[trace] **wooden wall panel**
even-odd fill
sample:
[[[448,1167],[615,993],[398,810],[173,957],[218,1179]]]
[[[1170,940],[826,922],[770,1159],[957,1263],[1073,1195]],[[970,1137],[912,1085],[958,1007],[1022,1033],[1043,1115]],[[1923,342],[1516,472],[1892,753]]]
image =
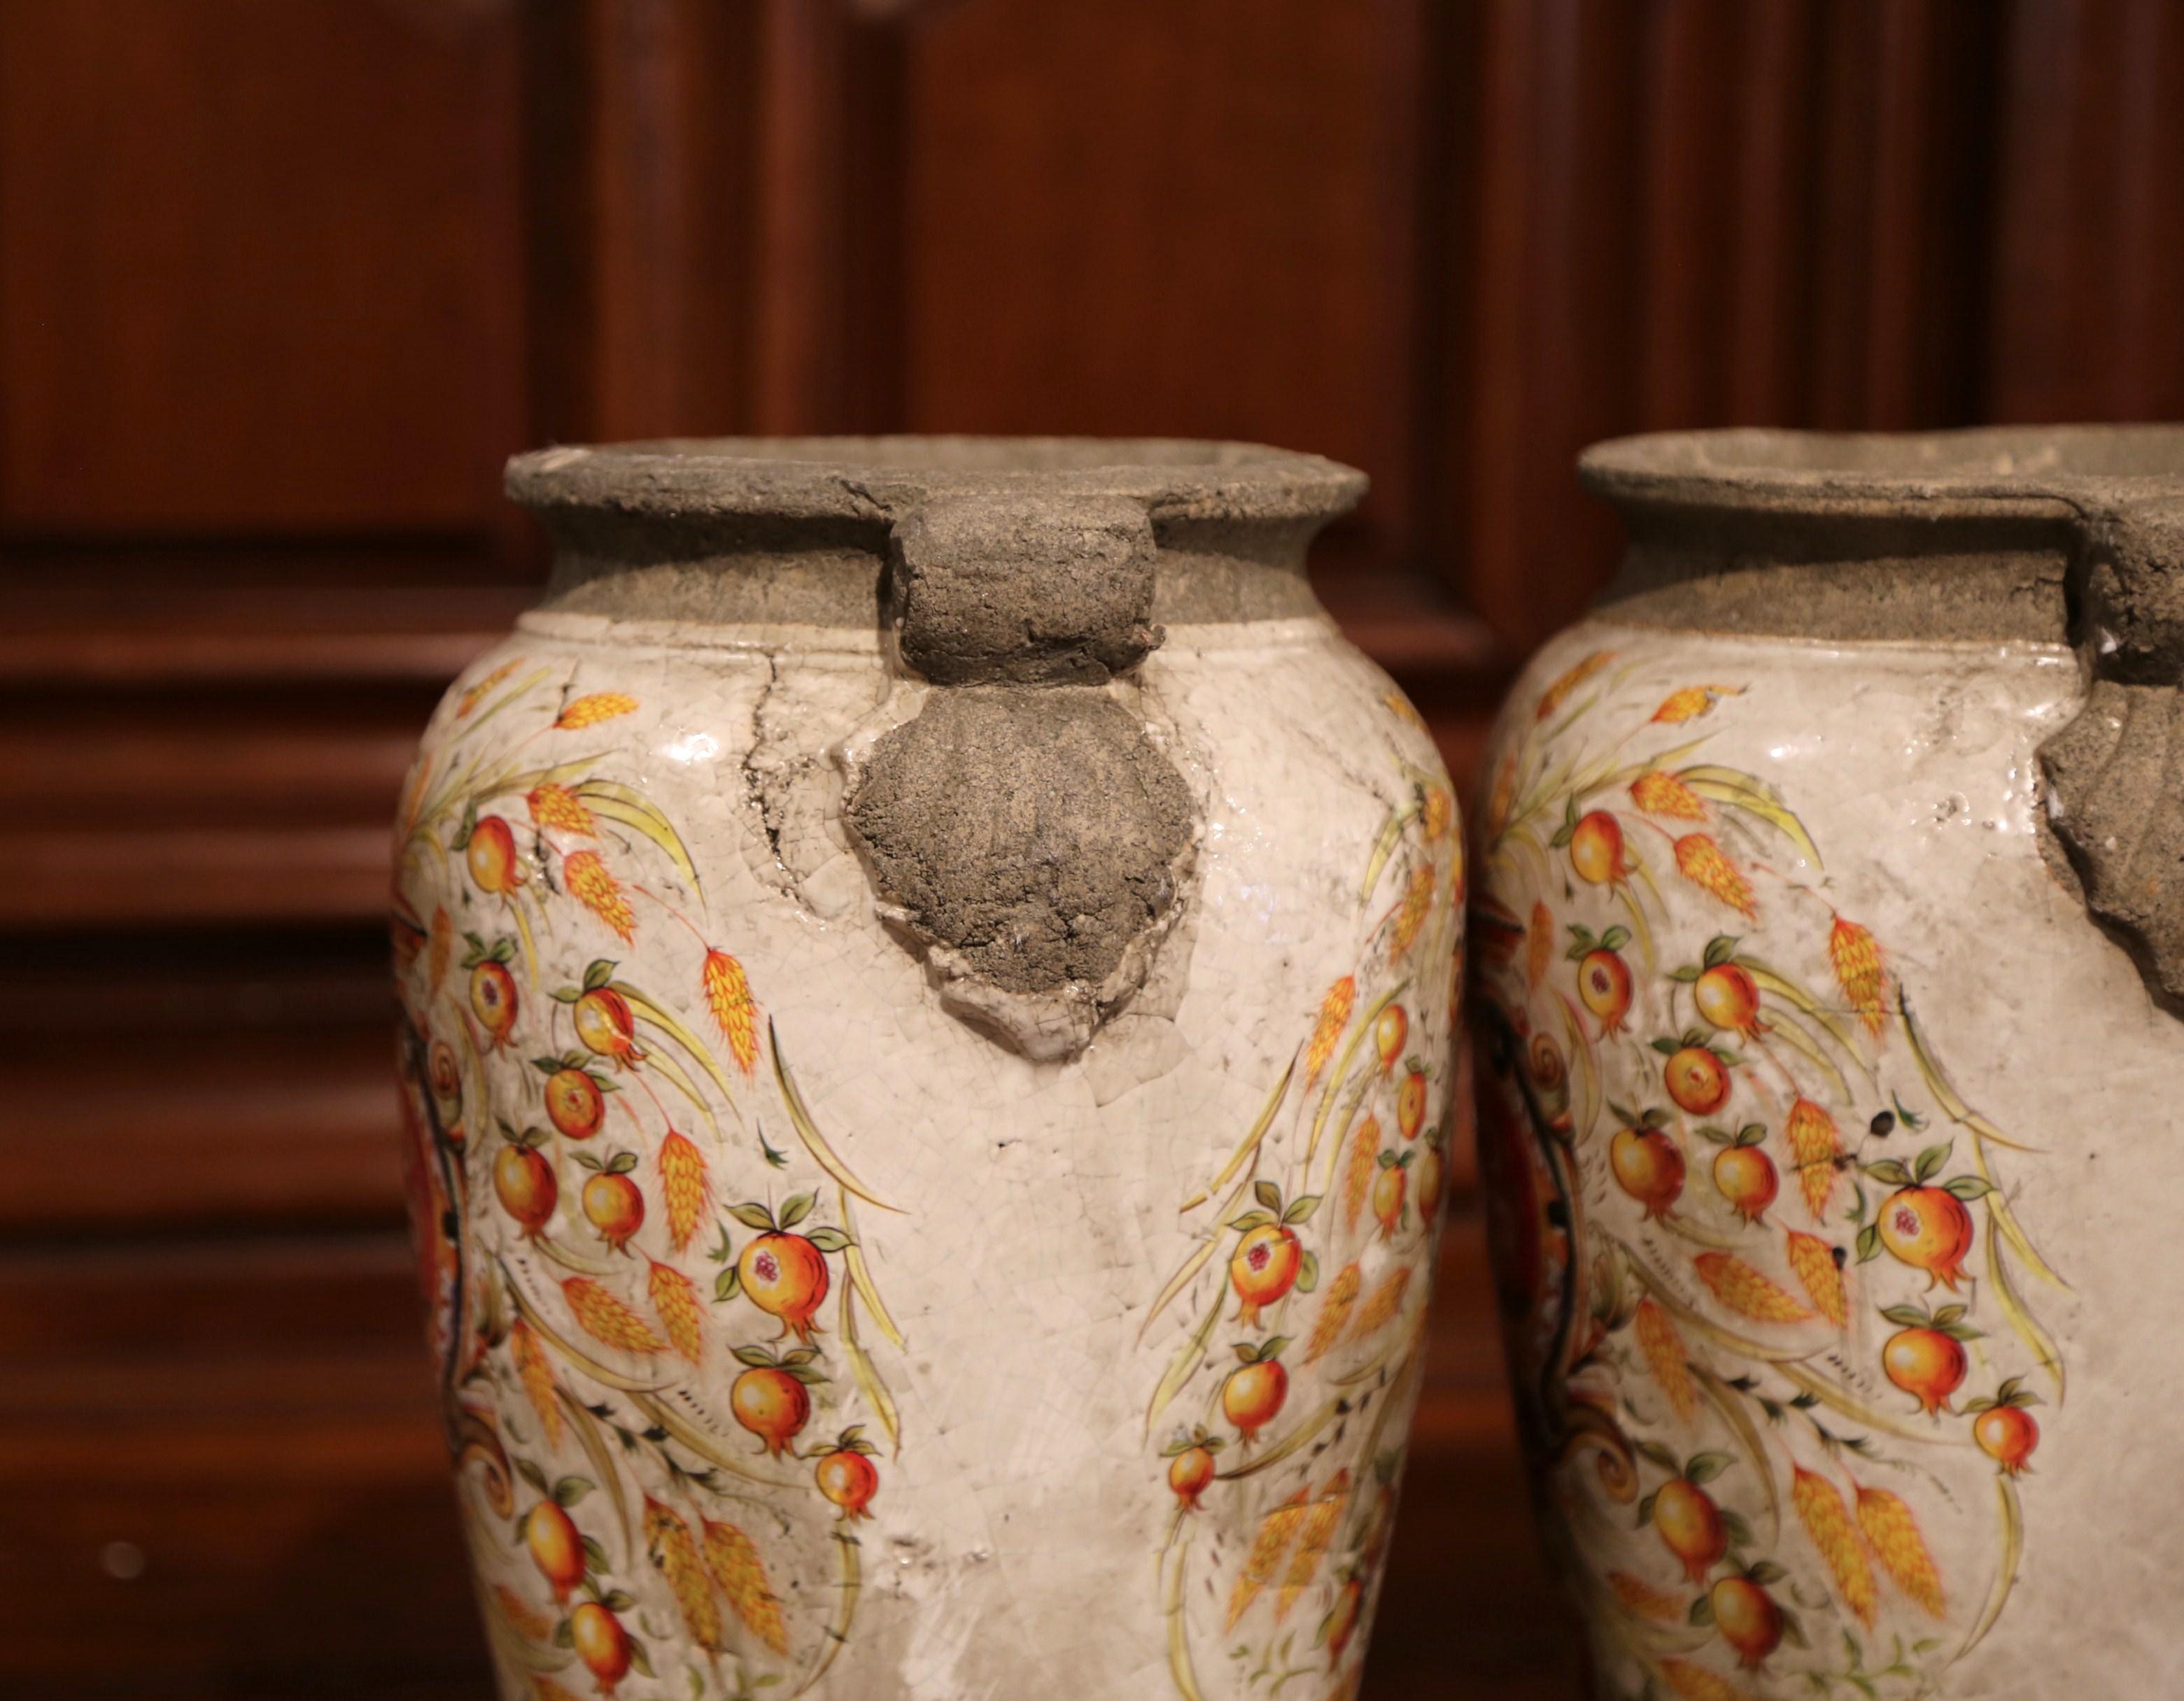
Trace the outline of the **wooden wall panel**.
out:
[[[368,530],[480,528],[492,523],[500,459],[521,393],[511,301],[518,263],[512,31],[504,8],[296,0],[15,0],[0,11],[0,521],[11,533],[271,533],[330,527]]]

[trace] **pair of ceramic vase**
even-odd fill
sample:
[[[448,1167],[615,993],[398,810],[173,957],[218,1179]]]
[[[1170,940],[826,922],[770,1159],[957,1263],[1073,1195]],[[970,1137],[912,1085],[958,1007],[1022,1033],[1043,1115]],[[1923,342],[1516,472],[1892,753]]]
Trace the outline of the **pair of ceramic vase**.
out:
[[[1326,460],[1238,445],[911,439],[659,443],[519,457],[509,482],[558,548],[546,600],[456,683],[433,720],[401,806],[396,901],[410,1188],[450,1442],[503,1698],[1022,1698],[1060,1686],[1083,1701],[1355,1694],[1425,1353],[1424,1315],[1448,1164],[1467,881],[1472,899],[1481,1147],[1515,1392],[1556,1558],[1580,1597],[1602,1696],[2058,1696],[2087,1681],[2152,1701],[2184,1674],[2157,1581],[2184,1546],[2163,1500],[2176,1281],[2162,1268],[2184,962],[2173,726],[2181,440],[2092,431],[1897,440],[1720,434],[1609,445],[1586,468],[1630,521],[1631,556],[1601,611],[1546,650],[1510,699],[1467,857],[1449,780],[1415,711],[1316,606],[1304,554],[1364,481]]]

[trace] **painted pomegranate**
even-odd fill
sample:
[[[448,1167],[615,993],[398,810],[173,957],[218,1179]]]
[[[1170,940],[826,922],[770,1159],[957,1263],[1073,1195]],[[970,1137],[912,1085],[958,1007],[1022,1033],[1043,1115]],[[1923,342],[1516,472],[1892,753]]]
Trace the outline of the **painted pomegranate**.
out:
[[[1671,1553],[1680,1562],[1689,1581],[1698,1585],[1728,1551],[1728,1531],[1719,1508],[1701,1486],[1727,1464],[1724,1454],[1702,1453],[1686,1464],[1683,1474],[1669,1479],[1641,1509],[1641,1514],[1652,1524]]]
[[[1180,1433],[1165,1451],[1170,1460],[1167,1474],[1168,1484],[1184,1512],[1198,1511],[1201,1497],[1215,1479],[1217,1472],[1216,1454],[1225,1447],[1225,1441],[1210,1435],[1201,1425],[1188,1435]]]
[[[1566,956],[1577,963],[1576,981],[1580,1001],[1599,1024],[1599,1038],[1607,1039],[1626,1030],[1626,1020],[1633,996],[1633,977],[1619,952],[1630,941],[1630,929],[1617,924],[1596,937],[1585,927],[1572,924],[1569,929],[1574,940]]]
[[[1426,1072],[1422,1066],[1413,1063],[1407,1068],[1396,1092],[1396,1120],[1400,1134],[1406,1141],[1416,1139],[1424,1125],[1428,1107],[1429,1092]]]
[[[1618,884],[1627,877],[1623,831],[1616,817],[1607,811],[1597,810],[1566,823],[1554,841],[1557,846],[1567,846],[1572,868],[1580,878],[1593,885]]]
[[[1885,1202],[1876,1219],[1880,1243],[1902,1263],[1926,1273],[1953,1291],[1962,1278],[1962,1264],[1972,1248],[1975,1230],[1966,1206],[1949,1190],[1915,1185],[1896,1192]]]
[[[601,1693],[610,1697],[633,1663],[633,1643],[616,1615],[599,1601],[585,1601],[574,1609],[569,1617],[570,1644],[591,1673]]]
[[[811,1406],[808,1386],[825,1380],[813,1367],[816,1350],[802,1347],[777,1358],[767,1347],[738,1348],[735,1358],[747,1367],[731,1386],[730,1409],[738,1424],[760,1439],[767,1454],[781,1457],[810,1419]]]
[[[1421,1218],[1429,1226],[1436,1221],[1445,1192],[1445,1163],[1438,1134],[1428,1137],[1426,1143],[1418,1152],[1415,1166],[1417,1202]]]
[[[495,1156],[493,1165],[494,1191],[504,1210],[520,1225],[526,1237],[535,1237],[551,1220],[558,1202],[559,1187],[553,1168],[540,1151],[536,1141],[520,1135],[507,1141]]]
[[[1416,1152],[1395,1153],[1384,1151],[1379,1155],[1379,1174],[1375,1180],[1371,1197],[1373,1213],[1379,1225],[1381,1240],[1391,1239],[1402,1225],[1408,1185],[1408,1170]]]
[[[1949,1409],[1947,1401],[1965,1380],[1969,1364],[1963,1342],[1980,1338],[1979,1333],[1962,1323],[1967,1308],[1953,1303],[1930,1313],[1921,1307],[1907,1305],[1888,1307],[1880,1314],[1898,1328],[1884,1346],[1881,1364],[1890,1381],[1918,1401],[1921,1411],[1932,1417]]]
[[[1721,1057],[1703,1043],[1697,1034],[1686,1034],[1681,1040],[1656,1040],[1653,1048],[1666,1057],[1663,1076],[1664,1090],[1674,1101],[1688,1114],[1701,1116],[1713,1115],[1725,1106],[1730,1095],[1730,1076]]]
[[[569,1514],[553,1499],[543,1499],[532,1507],[523,1519],[523,1540],[533,1563],[548,1584],[556,1601],[562,1600],[582,1581],[588,1564],[582,1538]]]
[[[1712,1174],[1716,1188],[1740,1217],[1749,1223],[1758,1223],[1778,1196],[1780,1180],[1775,1164],[1761,1146],[1766,1132],[1763,1124],[1747,1123],[1734,1136],[1715,1128],[1702,1129],[1701,1135],[1721,1146],[1712,1164]]]
[[[1981,1397],[1968,1403],[1967,1411],[1977,1414],[1973,1428],[1975,1443],[2008,1475],[2014,1475],[2025,1472],[2040,1437],[2039,1425],[2025,1408],[2036,1403],[2036,1397],[2023,1387],[2022,1378],[2014,1377],[2004,1382],[1993,1397]]]
[[[586,1181],[581,1191],[581,1206],[585,1216],[611,1250],[626,1252],[628,1241],[639,1230],[646,1217],[644,1194],[629,1173],[637,1164],[636,1154],[623,1151],[603,1166],[588,1154],[578,1154],[578,1161],[595,1171]]]
[[[1407,1011],[1401,1003],[1394,1003],[1384,1009],[1375,1022],[1373,1037],[1381,1069],[1384,1073],[1391,1069],[1401,1054],[1407,1038],[1409,1020]]]
[[[498,816],[487,816],[477,820],[471,827],[464,850],[466,865],[473,883],[483,892],[496,895],[512,894],[523,882],[523,872],[512,831],[507,821]]]
[[[817,1450],[814,1477],[822,1496],[838,1509],[838,1519],[846,1522],[870,1517],[866,1509],[878,1488],[878,1474],[872,1460],[878,1450],[862,1437],[862,1425],[854,1425],[844,1431],[833,1445]]]
[[[518,1013],[519,1000],[515,980],[508,965],[513,961],[514,942],[504,938],[489,945],[473,934],[462,965],[470,970],[469,1000],[471,1010],[487,1038],[488,1050],[497,1051],[507,1045]]]
[[[598,1133],[605,1118],[605,1101],[600,1081],[582,1068],[576,1057],[543,1057],[534,1060],[534,1067],[547,1076],[543,1093],[548,1118],[563,1136],[576,1141],[588,1140]]]
[[[1786,1573],[1771,1562],[1763,1562],[1747,1571],[1715,1582],[1707,1598],[1713,1625],[1723,1638],[1737,1654],[1741,1669],[1752,1670],[1758,1668],[1781,1642],[1785,1631],[1785,1615],[1763,1584],[1780,1580]]]
[[[1614,1111],[1623,1124],[1610,1141],[1609,1167],[1620,1189],[1643,1206],[1647,1218],[1661,1218],[1681,1195],[1686,1168],[1683,1154],[1665,1128],[1667,1115],[1658,1108],[1651,1108],[1637,1118],[1618,1108]]]
[[[1279,1301],[1296,1285],[1303,1264],[1303,1251],[1296,1234],[1284,1224],[1274,1223],[1255,1226],[1244,1235],[1230,1261],[1230,1281],[1242,1304],[1234,1321],[1247,1328],[1257,1328],[1262,1309]]]
[[[831,1277],[825,1254],[846,1249],[849,1238],[838,1230],[821,1227],[808,1235],[790,1232],[816,1207],[816,1194],[794,1196],[784,1205],[778,1219],[763,1203],[753,1202],[733,1207],[730,1213],[743,1224],[762,1231],[745,1245],[717,1296],[727,1299],[739,1291],[761,1311],[783,1325],[777,1340],[792,1334],[808,1344],[816,1326],[812,1319],[830,1291]]]
[[[1240,1361],[1240,1368],[1231,1372],[1223,1386],[1221,1402],[1223,1414],[1240,1433],[1244,1445],[1250,1446],[1258,1432],[1279,1413],[1288,1392],[1289,1377],[1278,1356],[1287,1342],[1278,1336],[1259,1344],[1237,1343],[1235,1351]]]
[[[617,1064],[644,1060],[645,1054],[636,1043],[634,1016],[627,999],[610,984],[615,964],[601,959],[588,966],[581,988],[562,988],[553,994],[556,1001],[571,1006],[571,1020],[578,1040],[589,1052]]]
[[[1759,992],[1750,973],[1736,962],[1722,962],[1703,970],[1692,987],[1693,1003],[1702,1019],[1717,1031],[1733,1032],[1748,1038],[1765,1030],[1766,1024],[1759,1018]]]

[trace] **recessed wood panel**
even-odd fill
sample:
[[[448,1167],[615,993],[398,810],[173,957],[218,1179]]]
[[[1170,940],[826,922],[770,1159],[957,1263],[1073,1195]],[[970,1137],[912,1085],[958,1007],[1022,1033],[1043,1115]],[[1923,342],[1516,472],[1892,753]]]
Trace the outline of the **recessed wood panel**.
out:
[[[1411,438],[1412,81],[1418,71],[1408,9],[1368,0],[972,0],[911,16],[904,31],[900,114],[903,423],[916,430],[1171,434],[1261,439],[1361,465],[1377,480],[1372,510],[1384,549],[1401,548]]]
[[[493,521],[499,462],[521,433],[520,237],[513,7],[476,0],[14,0],[0,11],[0,521],[14,533],[478,528]]]

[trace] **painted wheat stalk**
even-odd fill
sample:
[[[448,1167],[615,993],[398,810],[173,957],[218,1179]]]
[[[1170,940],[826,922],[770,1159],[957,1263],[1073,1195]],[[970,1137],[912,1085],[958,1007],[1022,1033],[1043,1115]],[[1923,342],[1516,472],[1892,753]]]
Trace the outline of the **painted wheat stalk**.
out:
[[[596,851],[586,850],[571,853],[563,862],[563,877],[566,888],[627,944],[633,940],[634,913],[621,886]]]
[[[1699,1410],[1700,1395],[1688,1367],[1685,1347],[1671,1318],[1651,1298],[1641,1302],[1633,1319],[1633,1330],[1648,1368],[1680,1420],[1688,1425]]]
[[[744,969],[738,959],[724,951],[709,947],[703,966],[701,978],[705,1000],[738,1066],[747,1077],[753,1072],[757,1053],[757,1034],[755,1003]]]
[[[708,1653],[723,1652],[727,1645],[725,1618],[693,1532],[680,1515],[647,1495],[644,1505],[643,1528],[649,1556],[666,1581],[693,1641]]]
[[[1390,960],[1400,962],[1413,946],[1431,911],[1437,888],[1436,871],[1429,863],[1414,870],[1396,908],[1390,934]]]
[[[1349,1499],[1350,1475],[1345,1470],[1329,1481],[1304,1520],[1295,1553],[1284,1576],[1275,1601],[1276,1624],[1283,1622],[1298,1599],[1317,1578]]]
[[[1892,1492],[1857,1486],[1857,1520],[1876,1557],[1905,1595],[1936,1620],[1945,1616],[1946,1599],[1939,1573],[1908,1505]]]
[[[1686,1701],[1747,1701],[1747,1693],[1727,1678],[1706,1667],[1681,1659],[1666,1658],[1660,1662],[1661,1676],[1673,1693]]]
[[[1368,1115],[1356,1129],[1344,1171],[1341,1207],[1345,1232],[1354,1230],[1368,1199],[1377,1172],[1377,1160],[1381,1131],[1376,1118]]]
[[[671,1246],[678,1252],[686,1249],[705,1216],[710,1195],[705,1159],[696,1146],[682,1134],[671,1128],[659,1147],[656,1161],[666,1204]]]
[[[1446,835],[1453,822],[1453,803],[1449,791],[1438,785],[1429,785],[1424,789],[1420,806],[1420,820],[1424,836],[1429,842],[1437,842]]]
[[[1836,1160],[1843,1152],[1839,1130],[1830,1114],[1818,1103],[1801,1096],[1794,1101],[1783,1129],[1797,1168],[1802,1194],[1815,1220],[1823,1222],[1837,1182]]]
[[[1402,1266],[1391,1270],[1374,1288],[1359,1309],[1350,1339],[1362,1341],[1386,1326],[1399,1314],[1412,1272],[1409,1266]]]
[[[1535,709],[1535,721],[1546,721],[1586,681],[1595,676],[1614,659],[1614,652],[1603,650],[1590,653],[1552,682],[1543,694]]]
[[[1712,1252],[1696,1256],[1693,1264],[1700,1278],[1723,1303],[1745,1318],[1763,1322],[1791,1323],[1808,1319],[1814,1314],[1783,1288],[1747,1263],[1729,1253]]]
[[[553,725],[558,730],[582,729],[632,712],[639,705],[634,698],[621,692],[605,691],[579,696],[568,703]]]
[[[1334,983],[1324,996],[1306,1054],[1307,1090],[1316,1081],[1329,1060],[1352,1012],[1356,999],[1356,983],[1353,977],[1345,976]]]
[[[1877,1039],[1883,1034],[1886,1021],[1885,998],[1886,979],[1882,953],[1869,929],[1837,914],[1831,927],[1827,951],[1831,969],[1847,1004],[1870,1035]]]
[[[670,1344],[656,1334],[641,1315],[595,1280],[577,1275],[565,1280],[561,1286],[571,1312],[583,1331],[605,1344],[633,1352],[649,1354],[666,1351]]]
[[[705,1309],[694,1285],[682,1272],[667,1264],[651,1260],[648,1275],[648,1291],[652,1306],[677,1353],[694,1365],[703,1364]]]
[[[761,1558],[751,1539],[735,1525],[703,1520],[703,1553],[707,1569],[744,1627],[777,1655],[787,1652],[788,1638],[780,1602],[770,1589]]]
[[[1838,1489],[1828,1480],[1793,1464],[1792,1502],[1805,1531],[1829,1570],[1844,1603],[1869,1627],[1873,1624],[1877,1603],[1875,1580],[1849,1512]]]
[[[544,782],[529,791],[526,801],[534,824],[584,836],[596,836],[596,821],[589,807],[574,793],[556,783]]]
[[[521,663],[512,660],[494,669],[467,689],[459,701],[456,711],[456,718],[466,718],[493,689],[512,674]]]
[[[1224,1631],[1232,1631],[1259,1594],[1272,1581],[1281,1562],[1301,1530],[1309,1514],[1308,1489],[1301,1487],[1293,1497],[1262,1519],[1230,1596],[1225,1615]]]
[[[1847,1326],[1848,1313],[1846,1284],[1841,1270],[1837,1267],[1834,1248],[1814,1235],[1787,1230],[1787,1260],[1815,1310],[1840,1329]]]
[[[1691,834],[1677,839],[1674,845],[1674,856],[1678,871],[1687,880],[1749,920],[1757,920],[1756,903],[1751,882],[1730,862],[1712,837],[1703,834]]]
[[[1741,694],[1741,687],[1703,684],[1680,689],[1663,700],[1651,718],[1655,724],[1682,724],[1710,712],[1719,697]]]
[[[1659,1623],[1681,1625],[1686,1621],[1687,1604],[1681,1598],[1631,1574],[1617,1570],[1608,1575],[1607,1581],[1612,1592],[1628,1610]]]
[[[1707,807],[1703,800],[1680,778],[1657,768],[1640,775],[1627,789],[1635,804],[1641,811],[1664,818],[1700,822],[1707,818]]]
[[[520,1318],[512,1324],[509,1337],[510,1356],[522,1388],[540,1423],[542,1432],[549,1449],[560,1447],[565,1430],[565,1417],[556,1397],[554,1379],[549,1358],[533,1330]]]
[[[1333,1280],[1320,1308],[1306,1346],[1304,1361],[1307,1365],[1315,1363],[1335,1345],[1357,1302],[1362,1284],[1360,1266],[1354,1262],[1346,1265]]]

